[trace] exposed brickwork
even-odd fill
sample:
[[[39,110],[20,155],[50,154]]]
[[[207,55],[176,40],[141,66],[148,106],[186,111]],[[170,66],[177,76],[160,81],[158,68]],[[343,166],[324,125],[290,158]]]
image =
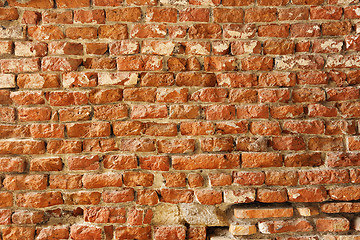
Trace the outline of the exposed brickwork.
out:
[[[252,239],[302,240],[309,239],[339,240],[360,238],[360,203],[360,139],[359,135],[360,103],[360,0],[0,0],[0,235],[3,240],[62,239],[87,240],[135,239],[174,240],[231,240],[250,235]]]

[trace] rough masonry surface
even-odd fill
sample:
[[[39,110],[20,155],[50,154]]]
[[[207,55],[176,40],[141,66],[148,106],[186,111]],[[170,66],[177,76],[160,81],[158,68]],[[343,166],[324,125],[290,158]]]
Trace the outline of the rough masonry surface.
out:
[[[247,239],[305,240],[360,240],[360,143],[359,130],[360,108],[360,0],[0,0],[0,233],[3,240],[39,240],[52,239],[95,240],[127,239],[148,240],[224,240]]]

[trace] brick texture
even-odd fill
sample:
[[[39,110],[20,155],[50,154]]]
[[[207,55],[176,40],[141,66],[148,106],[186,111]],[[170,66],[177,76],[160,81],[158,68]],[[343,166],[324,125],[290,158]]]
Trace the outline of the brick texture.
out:
[[[0,0],[0,237],[4,240],[28,239],[119,240],[126,239],[153,240],[230,240],[243,238],[288,240],[301,239],[339,240],[360,238],[360,204],[360,100],[360,0]]]

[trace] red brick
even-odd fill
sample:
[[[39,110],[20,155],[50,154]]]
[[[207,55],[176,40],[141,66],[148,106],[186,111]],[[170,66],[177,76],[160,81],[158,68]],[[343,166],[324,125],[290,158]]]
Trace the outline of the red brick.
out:
[[[83,141],[83,151],[86,152],[98,152],[115,151],[119,150],[114,139],[88,139]]]
[[[12,227],[7,227],[3,229],[2,228],[2,232],[3,240],[19,239],[23,238],[24,239],[34,239],[35,235],[35,227],[18,227],[14,226]]]
[[[293,0],[292,3],[296,5],[320,5],[325,1],[323,0]]]
[[[92,156],[90,155],[88,156],[79,156],[69,157],[68,160],[68,166],[69,170],[97,170],[99,167],[99,157],[96,155]]]
[[[287,189],[288,193],[289,201],[294,202],[322,202],[327,200],[327,194],[326,190],[322,187],[312,187],[310,188],[297,188]]]
[[[70,205],[95,205],[99,204],[101,196],[101,193],[97,192],[93,192],[77,191],[78,192],[69,193],[65,194],[64,198],[65,200],[65,204]]]
[[[143,186],[147,187],[152,185],[154,180],[154,175],[150,173],[132,172],[125,172],[123,175],[123,180],[125,185],[128,186],[132,187],[137,186]]]
[[[159,152],[162,153],[181,153],[194,152],[195,148],[195,140],[191,139],[173,139],[169,140],[165,139],[163,140],[161,140],[157,141],[157,147]]]
[[[58,76],[54,74],[19,74],[17,78],[17,85],[21,88],[33,88],[37,89],[42,88],[55,88],[60,86],[60,82]]]
[[[30,131],[28,126],[24,125],[13,125],[1,124],[0,127],[0,137],[3,138],[8,138],[25,137],[29,137],[31,136]]]
[[[134,24],[130,32],[130,37],[133,38],[163,38],[165,37],[167,32],[167,28],[165,25],[161,24],[160,25],[154,24]]]
[[[206,169],[230,169],[234,168],[239,167],[240,164],[239,159],[239,155],[233,154],[197,154],[199,155],[187,156],[176,156],[172,157],[173,168],[177,170],[185,170]]]
[[[261,37],[279,37],[284,38],[288,37],[289,33],[290,26],[289,24],[285,24],[279,25],[272,24],[268,25],[265,25],[259,26],[258,31],[258,35]],[[279,9],[280,12],[283,9]]]
[[[141,190],[137,191],[137,202],[135,203],[142,205],[151,205],[149,206],[155,205],[159,202],[158,195],[155,190],[151,190],[145,189],[147,190]]]
[[[185,38],[187,32],[188,26],[178,25],[174,25],[176,26],[168,26],[168,31],[170,39],[172,39],[181,38],[181,39]]]
[[[273,72],[271,73],[264,73],[259,76],[259,85],[262,86],[272,87],[275,86],[294,86],[296,83],[296,75],[293,73]]]
[[[221,37],[222,30],[221,29],[220,25],[214,23],[210,23],[208,24],[195,24],[190,27],[188,32],[189,34],[189,38],[192,39],[217,39]]]
[[[298,174],[294,171],[280,171],[276,172],[266,171],[265,174],[266,177],[265,184],[269,186],[279,185],[282,186],[293,186],[297,185],[298,181]]]
[[[73,22],[73,16],[72,11],[67,11],[57,12],[50,10],[48,10],[43,13],[42,14],[42,19],[43,23],[58,24],[72,24]]]
[[[236,184],[243,185],[241,186],[254,185],[263,185],[265,180],[265,174],[262,172],[248,172],[243,171],[239,172],[233,172],[233,182]]]
[[[358,166],[360,163],[360,155],[357,153],[330,153],[332,152],[328,153],[327,152],[326,157],[327,165],[331,167],[341,167],[354,166]]]
[[[65,33],[67,37],[74,40],[77,39],[93,39],[97,38],[98,31],[97,28],[93,27],[70,27],[72,28],[67,28]],[[104,34],[105,33],[102,33],[102,37]]]
[[[160,190],[161,197],[161,201],[164,202],[176,204],[179,203],[192,203],[194,199],[194,194],[192,190],[171,189],[165,189],[165,188]]]
[[[326,124],[325,134],[328,135],[332,135],[351,134],[355,134],[356,132],[355,123],[352,121],[339,120],[335,120],[333,121],[328,121],[324,124]]]
[[[106,17],[108,21],[117,21],[132,22],[136,22],[140,20],[141,18],[141,9],[137,7],[130,7],[132,8],[128,8],[110,9],[106,9]]]
[[[168,239],[185,240],[186,234],[186,230],[184,227],[174,226],[160,226],[155,228],[154,237],[155,240]]]
[[[282,6],[286,5],[289,1],[290,0],[260,0],[258,3],[258,5],[263,6]]]
[[[164,118],[168,116],[168,110],[166,106],[164,105],[133,105],[131,109],[131,119],[137,119],[156,118]]]
[[[225,105],[221,106],[215,105],[211,105],[204,108],[206,120],[231,120],[235,118],[235,107],[231,105],[229,106]]]
[[[103,55],[107,52],[108,48],[108,44],[106,43],[87,43],[85,44],[86,48],[86,53],[89,54],[99,55]]]
[[[205,8],[184,8],[179,11],[179,21],[182,22],[208,22],[210,13],[209,9]]]
[[[200,139],[200,143],[201,149],[203,152],[208,152],[227,151],[232,151],[233,149],[233,138],[231,137],[223,137],[219,138],[204,138]]]
[[[312,137],[314,138],[310,138],[308,141],[309,150],[318,151],[339,151],[343,150],[344,146],[343,139],[341,138],[334,138],[316,137]]]
[[[290,99],[290,93],[289,89],[259,89],[258,93],[260,102],[288,102]],[[275,108],[277,107],[272,107]]]
[[[344,8],[344,18],[351,19],[355,19],[359,18],[359,14],[357,14],[357,12],[359,8],[358,6],[348,6]]]
[[[320,153],[297,153],[293,154],[285,155],[284,164],[287,167],[302,167],[309,166],[313,167],[322,165],[323,163]]]
[[[236,112],[237,110],[237,117],[238,119],[245,118],[243,119],[256,118],[268,118],[269,116],[269,110],[267,106],[265,105],[247,105],[243,106],[237,107]]]
[[[125,226],[123,227],[117,227],[115,230],[115,235],[116,239],[136,239],[143,240],[150,239],[151,237],[151,227],[149,226],[141,227],[135,226],[137,227]],[[131,0],[127,0],[129,1]]]
[[[195,119],[199,117],[200,115],[200,107],[196,105],[171,105],[169,109],[169,118],[172,119]]]
[[[47,176],[45,175],[6,175],[3,182],[4,188],[8,190],[42,190],[46,189],[47,185]]]
[[[342,9],[341,7],[331,6],[318,7],[312,6],[314,7],[310,7],[310,18],[313,19],[323,19],[340,20],[340,19],[342,15]]]
[[[301,137],[291,137],[286,136],[282,137],[276,137],[272,138],[272,140],[271,144],[273,149],[276,150],[294,150],[292,151],[306,150],[306,144],[303,138]]]
[[[309,185],[328,184],[334,184],[349,183],[350,181],[349,176],[349,172],[346,170],[323,170],[319,171],[299,171],[299,184],[304,185]]]
[[[226,38],[245,39],[252,38],[255,36],[256,30],[256,26],[252,24],[227,24],[226,26],[225,24],[223,28],[224,38]]]
[[[0,195],[1,198],[0,202],[0,206],[3,207],[9,207],[13,206],[13,194],[9,192],[1,192]]]
[[[10,140],[0,140],[0,154],[23,154],[27,155],[32,154],[44,154],[45,152],[45,145],[44,141],[36,140],[27,140],[17,139],[16,141]]]
[[[21,23],[26,24],[38,24],[40,22],[41,18],[41,13],[34,11],[29,11],[25,10],[23,14]]]
[[[308,113],[309,117],[336,117],[337,115],[337,109],[333,107],[330,107],[324,106],[320,104],[310,104],[312,105],[308,105]]]
[[[343,35],[347,35],[351,32],[352,28],[352,24],[349,22],[346,21],[342,22],[338,21],[336,22],[322,23],[321,27],[322,29],[322,34],[325,36],[332,36]]]
[[[245,10],[245,14],[244,19],[245,22],[271,22],[276,21],[277,17],[277,10],[274,8],[250,8]]]
[[[293,208],[287,208],[283,207],[285,208],[259,208],[255,209],[249,208],[244,209],[240,208],[235,208],[234,211],[234,215],[235,217],[240,219],[255,218],[275,218],[288,217],[292,217],[293,215]]]
[[[72,225],[70,228],[70,235],[72,239],[76,240],[80,240],[84,239],[89,238],[96,240],[101,240],[102,238],[102,229],[94,226],[76,225]]]
[[[36,40],[40,40],[38,41],[45,40],[55,40],[62,39],[64,38],[64,34],[62,30],[57,26],[30,26],[28,29],[28,33],[30,37],[34,38]]]
[[[263,221],[258,224],[261,233],[265,234],[293,232],[309,232],[313,230],[313,228],[310,222],[306,220],[301,219],[298,219],[294,220],[288,220],[268,221]],[[282,226],[281,228],[277,226]]]
[[[340,218],[320,218],[316,220],[316,227],[319,232],[341,232],[348,231],[350,228],[350,223],[348,219],[338,217]]]
[[[222,173],[216,173],[212,174],[209,174],[209,178],[211,186],[224,186],[231,185],[232,183],[232,176],[230,174]]]
[[[141,157],[139,158],[140,166],[143,169],[159,171],[168,171],[169,169],[169,157],[167,156],[151,156],[147,157]]]
[[[215,86],[216,82],[216,77],[214,74],[210,73],[198,73],[189,72],[185,73],[177,73],[175,81],[176,81],[176,85],[181,86],[194,86],[211,87]]]
[[[161,70],[163,67],[163,61],[162,57],[158,56],[144,55],[140,56],[122,56],[117,58],[117,62],[118,70],[123,71],[150,71]]]
[[[59,117],[60,121],[80,121],[89,120],[90,118],[91,107],[70,107],[68,108],[63,108],[58,111],[59,113]]]
[[[72,140],[49,140],[47,146],[47,150],[48,152],[53,154],[55,153],[59,154],[68,153],[80,153],[82,149],[82,144],[80,141]]]
[[[318,39],[314,40],[312,51],[316,53],[338,53],[342,51],[343,43],[342,41],[331,39],[327,39],[325,40],[321,39]]]
[[[268,167],[281,167],[283,163],[283,160],[281,155],[277,153],[242,153],[242,167],[249,168],[254,168],[263,167],[261,168]]]
[[[43,220],[44,222],[44,217],[45,215],[43,211],[34,211],[20,210],[15,212],[14,212],[12,216],[12,222],[16,224],[37,224],[42,222]]]
[[[126,221],[126,212],[125,208],[121,208],[103,207],[90,207],[85,209],[84,214],[84,218],[86,222],[99,223],[125,223]]]
[[[15,48],[14,52],[16,56],[36,57],[42,57],[46,55],[47,55],[47,44],[45,43],[41,43],[21,42],[15,42]]]
[[[328,193],[331,199],[339,201],[351,201],[360,199],[360,195],[359,186],[355,185],[356,186],[335,187],[329,189]]]
[[[24,172],[26,167],[26,163],[25,159],[18,157],[12,157],[14,158],[6,157],[2,157],[4,158],[0,158],[0,171],[3,172]]]
[[[266,151],[266,150],[268,146],[268,141],[266,138],[262,137],[240,137],[236,139],[236,149],[240,151],[241,151],[250,152],[248,151],[255,152]]]
[[[268,54],[281,55],[293,54],[295,49],[295,44],[293,41],[285,40],[266,40],[264,43],[263,50],[264,54]]]
[[[82,187],[81,178],[83,177],[80,175],[50,175],[49,182],[49,187],[52,189],[78,189]]]
[[[124,101],[131,101],[150,102],[155,102],[156,94],[156,89],[152,88],[126,88],[123,93]]]
[[[180,131],[182,135],[210,135],[214,134],[214,126],[212,123],[208,122],[182,122],[180,125]]]
[[[32,72],[36,72],[40,70],[40,59],[36,58],[24,58],[22,59],[4,59],[0,60],[1,70],[2,73],[13,73]],[[5,80],[9,81],[8,79]]]
[[[229,102],[233,102],[250,103],[256,103],[258,100],[258,95],[257,90],[253,89],[231,89],[229,93]]]
[[[219,122],[215,124],[216,128],[216,133],[219,134],[235,134],[246,133],[248,130],[248,122],[245,120],[240,120],[242,121],[232,122],[228,122],[222,121],[224,122]]]
[[[122,151],[141,152],[152,152],[156,150],[155,141],[155,140],[147,138],[130,138],[126,139],[120,139],[119,143],[118,144],[120,150]]]
[[[13,108],[5,107],[1,107],[0,110],[0,120],[3,122],[15,122],[16,117],[15,113],[15,109]]]
[[[58,8],[75,8],[90,7],[90,1],[88,0],[79,0],[75,1],[65,0],[58,0],[57,5]]]
[[[326,89],[327,100],[330,101],[336,101],[353,100],[359,98],[359,93],[358,89],[351,87],[347,87],[343,88],[326,88],[325,91]]]
[[[87,58],[83,63],[84,67],[87,69],[97,69],[112,70],[116,69],[116,60],[113,58],[99,57],[101,58]]]
[[[256,122],[252,122],[250,125],[250,132],[255,135],[264,135],[268,136],[273,135],[280,135],[281,133],[281,131],[279,123],[274,121],[258,121]]]
[[[255,56],[253,57],[249,57],[242,59],[241,60],[241,66],[242,70],[260,70],[265,71],[272,70],[273,68],[273,58],[269,57],[261,57]]]
[[[41,63],[42,67],[42,71],[67,71],[65,72],[73,71],[77,70],[77,69],[82,62],[82,60],[80,59],[69,58],[55,57],[46,57],[44,58],[43,58]]]
[[[287,193],[285,189],[258,189],[257,192],[257,196],[256,200],[263,203],[273,203],[277,202],[279,203],[286,202],[287,200]]]
[[[117,89],[96,89],[92,90],[89,94],[89,101],[94,104],[101,104],[115,102],[122,100],[123,94],[122,89],[121,89],[115,88]]]
[[[69,238],[69,228],[66,226],[59,226],[53,227],[55,226],[49,226],[51,227],[46,227],[38,229],[37,232],[37,238],[41,239],[52,238],[50,237],[57,238],[65,238],[63,239]]]
[[[188,183],[191,188],[200,187],[202,187],[204,183],[204,178],[198,173],[192,173],[190,174],[189,174],[187,178],[188,178]]]
[[[163,173],[162,175],[165,180],[165,186],[168,187],[185,187],[186,185],[186,177],[185,173]]]
[[[225,23],[229,22],[230,23],[242,23],[243,21],[244,16],[244,12],[242,9],[238,9],[234,8],[233,9],[223,8],[214,8],[213,11],[214,22]]]
[[[105,155],[103,158],[103,164],[104,168],[108,169],[119,170],[128,169],[132,169],[137,168],[137,160],[135,156],[133,155]]]
[[[56,205],[60,205],[63,204],[63,200],[62,195],[60,192],[49,192],[41,193],[33,192],[29,192],[27,193],[21,193],[17,194],[16,202],[17,206],[21,207],[32,208],[42,208]]]
[[[195,190],[195,195],[197,199],[201,204],[208,205],[213,205],[222,203],[222,193],[221,191],[211,190]]]
[[[304,88],[300,89],[295,89],[293,92],[293,101],[296,102],[320,102],[325,100],[325,93],[323,89],[319,88]]]
[[[32,159],[30,162],[30,171],[61,171],[63,167],[61,158],[55,157],[51,157],[49,158],[40,158]]]
[[[98,9],[96,10],[75,10],[74,13],[74,22],[77,23],[92,23],[101,24],[105,23],[105,14],[104,10]]]
[[[115,7],[116,6],[120,6],[122,4],[123,0],[94,0],[93,3],[94,6],[111,6]]]

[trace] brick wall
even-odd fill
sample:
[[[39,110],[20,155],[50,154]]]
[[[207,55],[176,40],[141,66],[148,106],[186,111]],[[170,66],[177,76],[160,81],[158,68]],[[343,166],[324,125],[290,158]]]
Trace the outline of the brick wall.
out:
[[[97,239],[216,240],[247,239],[308,240],[360,240],[360,171],[359,102],[360,66],[360,0],[4,0],[0,0],[0,181],[0,231],[3,240],[60,239],[88,240]]]

